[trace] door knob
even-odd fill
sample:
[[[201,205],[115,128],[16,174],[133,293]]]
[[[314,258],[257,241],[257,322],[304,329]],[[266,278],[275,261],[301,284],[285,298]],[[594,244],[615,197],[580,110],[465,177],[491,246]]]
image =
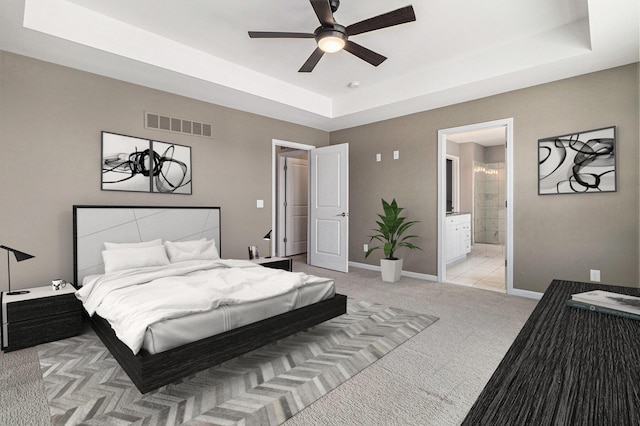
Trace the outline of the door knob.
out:
[[[337,215],[336,216],[348,217],[346,216],[350,215],[346,212],[343,212]]]

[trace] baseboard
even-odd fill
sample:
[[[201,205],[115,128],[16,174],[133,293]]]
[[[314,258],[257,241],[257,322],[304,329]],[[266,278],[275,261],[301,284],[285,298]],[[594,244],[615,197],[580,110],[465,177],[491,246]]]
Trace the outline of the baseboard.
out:
[[[536,292],[527,290],[516,289],[512,289],[508,294],[532,299],[540,300],[543,294],[543,293]],[[413,272],[403,270],[401,274],[403,276],[430,281],[434,281],[437,282],[437,276],[432,275]],[[357,262],[349,261],[349,267],[353,267],[363,269],[377,271],[381,270],[380,266],[379,266]]]
[[[401,271],[401,276],[403,276],[429,281],[437,281],[437,276],[432,275],[428,274],[419,273],[408,271]],[[349,261],[349,266],[358,268],[376,271],[380,271],[381,270],[380,266],[373,265],[356,262]]]
[[[428,274],[419,273],[408,271],[402,271],[400,275],[405,276],[412,278],[420,279],[425,280],[437,282],[437,276],[432,275]]]
[[[357,262],[349,261],[349,266],[358,268],[363,269],[378,271],[380,271],[380,267],[378,266],[367,264]]]
[[[516,289],[512,289],[508,294],[511,295],[529,298],[539,300],[543,297],[543,293],[536,292],[527,290]]]

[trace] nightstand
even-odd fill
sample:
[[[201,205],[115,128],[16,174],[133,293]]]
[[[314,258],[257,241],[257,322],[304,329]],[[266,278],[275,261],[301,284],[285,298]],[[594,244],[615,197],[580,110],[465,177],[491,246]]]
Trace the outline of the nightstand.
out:
[[[65,338],[80,334],[83,328],[81,303],[74,295],[75,289],[70,283],[67,286],[59,290],[53,290],[51,286],[38,287],[27,289],[30,293],[18,295],[8,295],[2,291],[2,350],[11,351]]]
[[[286,270],[292,272],[292,262],[291,258],[273,257],[268,258],[260,258],[251,260],[252,262],[257,263],[263,266],[274,269],[281,269]]]

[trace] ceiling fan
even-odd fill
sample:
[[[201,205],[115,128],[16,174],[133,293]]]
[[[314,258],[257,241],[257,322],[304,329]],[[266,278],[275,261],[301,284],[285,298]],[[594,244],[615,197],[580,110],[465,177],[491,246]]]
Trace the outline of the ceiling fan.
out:
[[[325,53],[333,53],[343,49],[376,67],[388,58],[349,40],[351,36],[397,25],[417,20],[414,11],[411,5],[349,25],[345,27],[337,23],[333,16],[340,4],[340,0],[309,0],[321,25],[312,33],[248,31],[249,38],[315,38],[318,46],[299,70],[299,72],[311,72]]]

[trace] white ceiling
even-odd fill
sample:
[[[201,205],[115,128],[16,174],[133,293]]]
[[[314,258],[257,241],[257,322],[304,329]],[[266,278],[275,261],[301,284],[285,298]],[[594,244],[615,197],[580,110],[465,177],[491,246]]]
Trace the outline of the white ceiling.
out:
[[[457,143],[468,143],[473,142],[485,146],[489,146],[502,145],[506,144],[506,130],[504,126],[499,126],[491,128],[466,132],[447,134],[447,140]]]
[[[247,30],[312,32],[319,24],[308,0],[248,0],[240,1],[204,0],[15,0],[0,2],[0,49],[234,108],[330,131],[386,119],[639,61],[640,57],[640,8],[638,0],[412,0],[343,0],[334,18],[344,26],[411,4],[418,21],[355,36],[352,40],[389,58],[377,68],[344,51],[324,56],[311,74],[296,72],[315,48],[314,39],[248,39]],[[361,82],[358,90],[347,87],[353,81]]]

